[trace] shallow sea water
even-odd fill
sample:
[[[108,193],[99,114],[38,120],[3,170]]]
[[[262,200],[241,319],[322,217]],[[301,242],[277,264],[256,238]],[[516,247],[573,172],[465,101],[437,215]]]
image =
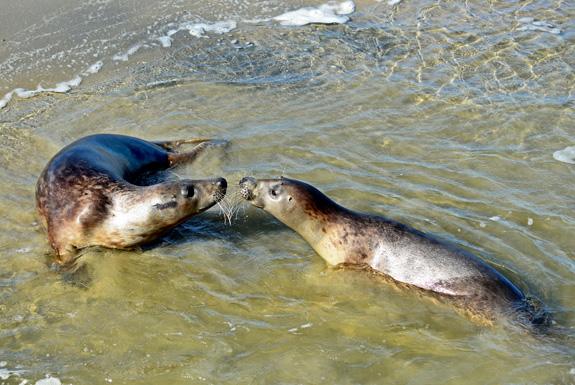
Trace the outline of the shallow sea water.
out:
[[[336,25],[282,26],[268,19],[302,7],[322,5],[322,1],[113,1],[27,0],[4,6],[0,17],[0,98],[19,87],[29,91],[52,88],[81,76],[68,92],[40,92],[26,99],[14,93],[0,110],[0,360],[0,384],[40,383],[93,384],[575,384],[575,196],[575,165],[555,159],[553,153],[575,146],[575,3],[563,1],[457,2],[403,1],[393,7],[386,2],[357,1],[349,23]],[[259,177],[284,175],[309,181],[348,208],[382,214],[443,237],[478,254],[546,303],[557,324],[550,336],[531,336],[509,325],[479,326],[443,305],[392,288],[366,272],[331,268],[296,234],[262,211],[242,205],[229,225],[217,207],[188,221],[154,244],[137,251],[87,250],[83,274],[70,279],[47,268],[49,247],[34,215],[34,187],[41,169],[58,150],[78,137],[97,132],[121,133],[154,140],[200,137],[225,138],[230,146],[209,151],[193,165],[175,170],[182,177],[224,176],[229,180],[228,199],[238,201],[236,184],[244,174]],[[234,21],[236,27],[192,37],[182,26]]]

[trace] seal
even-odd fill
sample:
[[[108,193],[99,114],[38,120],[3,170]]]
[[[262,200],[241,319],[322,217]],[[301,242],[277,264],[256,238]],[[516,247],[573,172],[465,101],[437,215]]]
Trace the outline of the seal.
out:
[[[312,185],[293,179],[257,179],[245,176],[240,182],[242,196],[254,206],[263,209],[301,235],[328,264],[364,266],[383,275],[400,287],[409,287],[454,305],[480,323],[489,324],[504,314],[512,313],[520,318],[525,325],[545,323],[546,319],[520,289],[502,274],[481,259],[463,249],[404,224],[377,215],[355,212],[337,204]]]
[[[223,177],[206,180],[191,180],[187,179],[144,185],[142,175],[161,171],[180,164],[193,161],[205,148],[216,142],[208,139],[195,139],[154,143],[128,136],[109,134],[97,134],[82,138],[65,147],[50,160],[38,179],[36,190],[36,208],[41,222],[47,233],[49,242],[56,255],[56,262],[61,265],[71,264],[77,257],[79,250],[91,246],[102,246],[111,248],[128,249],[154,240],[175,226],[196,214],[203,212],[221,200],[226,193],[227,183]],[[197,143],[190,152],[175,152],[173,149],[185,143]]]

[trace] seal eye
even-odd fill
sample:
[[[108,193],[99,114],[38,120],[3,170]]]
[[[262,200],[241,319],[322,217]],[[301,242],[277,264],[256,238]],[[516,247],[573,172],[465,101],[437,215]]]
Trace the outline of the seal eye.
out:
[[[278,198],[279,194],[279,191],[278,193],[277,189],[272,188],[271,190],[270,188],[270,195],[274,198]]]
[[[194,186],[192,185],[185,185],[181,187],[181,192],[184,197],[190,198],[194,196],[195,192]]]

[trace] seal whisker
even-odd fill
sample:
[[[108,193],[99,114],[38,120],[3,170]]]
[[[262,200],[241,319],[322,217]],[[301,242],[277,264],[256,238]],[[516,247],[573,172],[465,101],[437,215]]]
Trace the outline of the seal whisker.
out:
[[[221,201],[217,203],[217,204],[224,219],[224,223],[230,225],[232,224],[233,214],[230,210],[230,209],[226,202],[222,201]]]
[[[240,191],[235,190],[231,194],[227,194],[218,204],[220,211],[224,217],[225,222],[231,225],[233,219],[237,218],[237,214],[243,203],[243,199]]]

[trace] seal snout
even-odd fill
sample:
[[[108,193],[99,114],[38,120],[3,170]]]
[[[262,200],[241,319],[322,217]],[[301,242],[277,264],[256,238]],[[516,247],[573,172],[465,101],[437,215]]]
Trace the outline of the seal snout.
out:
[[[254,195],[253,191],[257,185],[257,183],[256,179],[252,177],[246,176],[240,180],[239,184],[241,188],[240,193],[243,198],[249,201],[249,200],[253,200],[255,196]]]
[[[219,177],[221,178],[217,178],[215,182],[216,187],[221,191],[225,192],[227,188],[227,182],[225,178]]]
[[[193,198],[196,196],[201,196],[206,193],[211,194],[214,198],[216,202],[220,200],[225,196],[227,188],[227,182],[225,178],[220,177],[215,179],[200,181],[181,181],[181,193],[184,198]]]

